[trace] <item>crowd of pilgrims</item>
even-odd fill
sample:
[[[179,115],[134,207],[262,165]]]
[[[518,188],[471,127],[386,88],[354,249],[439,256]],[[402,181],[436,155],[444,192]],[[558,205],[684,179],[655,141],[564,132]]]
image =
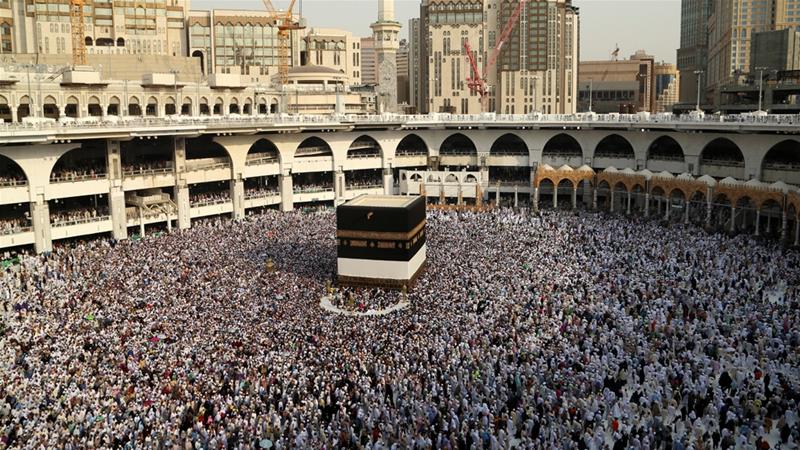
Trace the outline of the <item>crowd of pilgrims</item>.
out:
[[[2,320],[0,355],[0,448],[342,449],[796,449],[800,440],[798,417],[799,385],[798,376],[800,255],[749,236],[710,235],[694,227],[603,214],[496,210],[485,212],[430,211],[428,219],[428,269],[407,295],[412,307],[381,317],[347,317],[323,311],[319,302],[335,272],[334,212],[269,212],[237,222],[219,219],[196,223],[193,228],[135,242],[91,241],[40,256],[28,256],[1,275]],[[271,259],[275,270],[264,270]]]

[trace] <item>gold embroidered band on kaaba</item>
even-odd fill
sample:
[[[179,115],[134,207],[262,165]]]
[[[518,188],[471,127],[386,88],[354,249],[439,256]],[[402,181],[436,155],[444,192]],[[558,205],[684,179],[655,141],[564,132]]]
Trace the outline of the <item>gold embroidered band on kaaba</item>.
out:
[[[426,220],[424,220],[409,232],[381,232],[358,230],[337,230],[336,237],[340,239],[356,239],[371,240],[394,241],[406,241],[410,240],[424,228],[426,224]]]

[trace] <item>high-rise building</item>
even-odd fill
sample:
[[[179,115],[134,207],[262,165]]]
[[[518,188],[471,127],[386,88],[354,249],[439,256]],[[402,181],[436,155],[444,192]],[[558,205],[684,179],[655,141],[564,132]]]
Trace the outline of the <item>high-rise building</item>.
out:
[[[272,16],[267,11],[243,10],[211,10],[209,11],[191,11],[188,23],[190,40],[190,48],[189,55],[201,59],[201,65],[206,74],[224,74],[241,75],[255,83],[269,83],[270,77],[278,71],[279,63],[279,46],[278,29]],[[292,30],[290,39],[289,62],[289,67],[299,65],[300,32]]]
[[[693,104],[697,97],[697,93],[692,93],[689,85],[696,85],[695,71],[702,71],[700,83],[703,87],[700,102],[713,109],[719,106],[723,89],[726,85],[735,84],[741,74],[753,74],[755,66],[750,62],[752,37],[757,33],[784,29],[800,25],[800,0],[727,0],[721,1],[699,0],[682,0],[681,47],[678,51],[678,68],[682,73],[685,88],[681,94],[680,99],[682,104]]]
[[[677,68],[681,74],[681,80],[679,96],[679,103],[695,105],[697,93],[696,89],[697,77],[703,75],[694,73],[698,71],[705,71],[707,66],[708,38],[707,24],[711,9],[711,0],[682,0],[681,13],[680,47],[677,51]]]
[[[579,22],[578,10],[571,5],[571,0],[532,0],[524,3],[520,16],[495,63],[486,74],[489,95],[487,105],[488,111],[509,114],[525,114],[537,111],[547,113],[571,113],[576,111]],[[428,85],[425,93],[427,110],[433,112],[476,113],[482,110],[479,94],[466,87],[466,79],[474,75],[466,57],[464,44],[469,42],[481,77],[502,33],[519,4],[519,0],[473,0],[468,2],[449,0],[423,0],[421,8],[420,30],[420,86]]]
[[[672,112],[674,105],[678,103],[679,99],[678,97],[681,84],[681,74],[677,69],[676,65],[662,62],[654,64],[655,74],[654,87],[656,101],[654,112],[658,113],[667,112]]]
[[[409,59],[410,49],[407,40],[403,39],[400,43],[397,53],[396,62],[397,60],[397,98],[398,104],[411,105],[410,97],[409,74]]]
[[[754,67],[760,67],[770,71],[796,71],[800,70],[800,28],[787,28],[787,29],[757,33],[753,37],[751,44],[751,65]]]
[[[366,38],[361,38],[360,42],[361,52],[361,65],[362,69],[361,80],[362,84],[371,85],[377,84],[376,61],[376,55],[374,45],[374,41],[372,37],[368,37]]]
[[[422,102],[422,93],[420,65],[421,52],[420,33],[420,18],[413,18],[409,20],[409,36],[408,40],[409,52],[408,62],[409,70],[408,76],[409,80],[409,104],[419,113]]]
[[[300,43],[301,53],[301,65],[314,65],[327,67],[341,72],[348,76],[350,85],[356,85],[361,83],[361,40],[353,37],[352,33],[343,30],[320,28],[307,29],[307,33]]]
[[[153,1],[129,3],[105,1],[88,2],[84,7],[85,34],[86,54],[129,54],[159,56],[186,56],[188,48],[185,27],[190,0]],[[72,39],[69,3],[62,0],[39,0],[33,1],[7,0],[0,2],[0,53],[37,54],[41,63],[49,62],[48,56],[72,55]]]

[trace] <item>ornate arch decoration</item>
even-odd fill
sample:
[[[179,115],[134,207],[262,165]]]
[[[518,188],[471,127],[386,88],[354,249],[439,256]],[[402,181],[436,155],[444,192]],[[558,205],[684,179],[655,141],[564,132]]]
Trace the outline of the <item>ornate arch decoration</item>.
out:
[[[800,192],[796,191],[790,191],[787,195],[786,209],[788,212],[789,205],[794,206],[796,214],[796,219],[800,221]]]
[[[598,174],[598,182],[606,181],[610,186],[615,187],[619,184],[622,184],[625,188],[626,192],[632,192],[633,188],[638,184],[642,185],[646,185],[646,179],[643,175],[618,172],[611,172],[605,171]]]
[[[715,195],[723,194],[730,199],[732,204],[737,204],[743,198],[749,198],[753,203],[757,209],[761,209],[764,203],[769,200],[773,200],[780,205],[784,205],[784,194],[778,190],[769,186],[759,186],[744,184],[738,185],[724,184],[720,183],[714,191]]]
[[[593,182],[595,177],[594,171],[586,166],[577,169],[573,169],[569,166],[565,166],[555,169],[548,165],[544,164],[537,167],[534,177],[534,187],[539,188],[542,181],[548,180],[557,186],[564,180],[568,180],[573,184],[573,189],[577,189],[581,181],[588,181]]]

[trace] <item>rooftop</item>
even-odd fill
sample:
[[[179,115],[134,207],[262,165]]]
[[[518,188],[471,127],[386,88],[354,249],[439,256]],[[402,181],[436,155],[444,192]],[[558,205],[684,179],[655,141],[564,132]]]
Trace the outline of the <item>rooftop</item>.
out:
[[[400,208],[404,208],[410,205],[420,197],[416,196],[397,196],[375,195],[368,195],[364,194],[357,197],[340,206],[341,207],[354,206],[365,207]]]

